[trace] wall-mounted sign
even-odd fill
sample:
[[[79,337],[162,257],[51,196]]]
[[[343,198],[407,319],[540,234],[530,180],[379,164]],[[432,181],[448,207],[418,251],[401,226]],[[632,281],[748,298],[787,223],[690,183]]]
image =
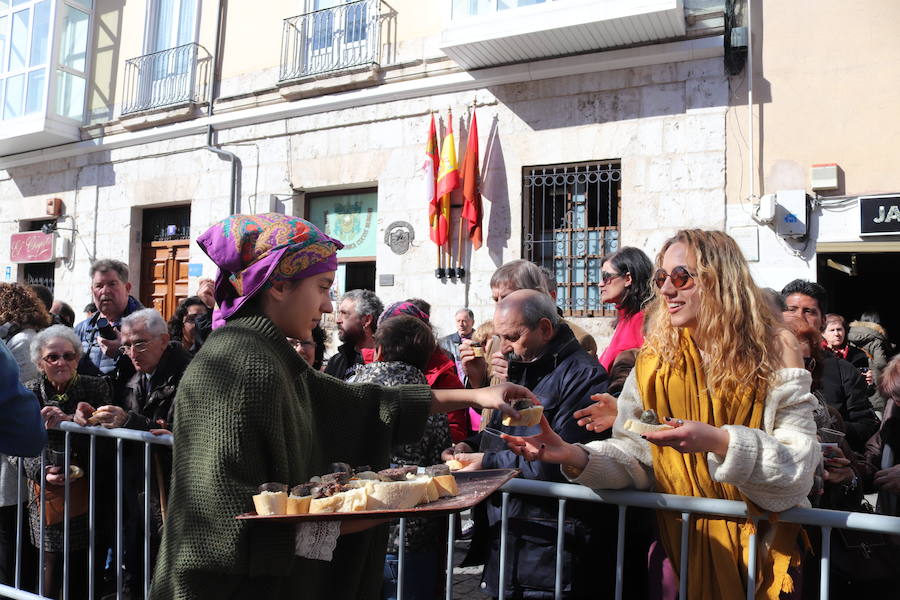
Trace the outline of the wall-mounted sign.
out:
[[[342,241],[345,247],[337,253],[339,258],[358,257],[372,257],[376,255],[377,205],[377,193],[368,193],[324,196],[310,198],[308,208],[309,220],[330,236]]]
[[[859,198],[860,214],[860,235],[900,235],[900,195],[884,195],[882,196],[863,196]]]
[[[202,277],[203,271],[203,263],[188,263],[188,277]]]
[[[400,255],[404,254],[409,250],[411,242],[415,239],[414,229],[410,223],[403,221],[395,221],[388,226],[385,231],[384,241],[391,249],[396,254]]]
[[[54,245],[56,234],[46,234],[40,231],[13,233],[10,238],[10,261],[16,263],[49,262],[55,260]]]

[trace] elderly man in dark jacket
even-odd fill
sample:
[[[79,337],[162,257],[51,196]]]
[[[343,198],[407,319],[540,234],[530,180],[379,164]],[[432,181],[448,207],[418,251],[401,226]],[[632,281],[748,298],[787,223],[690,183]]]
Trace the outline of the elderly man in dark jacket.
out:
[[[495,332],[502,341],[502,350],[509,358],[508,380],[530,388],[542,403],[545,417],[556,432],[569,442],[585,442],[609,436],[586,431],[577,425],[573,412],[591,405],[591,395],[606,392],[607,372],[580,345],[569,327],[560,320],[550,296],[534,290],[518,290],[498,303],[494,318]],[[532,496],[512,496],[508,504],[509,529],[505,592],[516,598],[553,598],[555,578],[558,503],[554,500]],[[610,532],[614,532],[616,516],[608,507],[570,502],[566,509],[563,589],[565,598],[604,597],[604,589],[614,584],[614,538],[600,533],[605,521]],[[462,462],[470,462],[466,469],[518,468],[523,478],[559,482],[563,480],[558,466],[539,462],[529,462],[509,451],[504,441],[495,435],[484,431],[451,449]],[[487,593],[499,596],[499,562],[501,499],[499,494],[486,503],[487,523],[477,525],[472,544],[473,551],[488,549],[484,577]],[[492,414],[488,426],[515,435],[532,435],[540,427],[502,426],[500,414]],[[468,560],[478,562],[472,553]]]
[[[142,309],[124,318],[121,324],[121,347],[130,360],[123,359],[119,361],[113,380],[115,404],[96,408],[82,405],[79,412],[82,418],[109,428],[120,427],[143,430],[171,430],[174,418],[176,389],[186,368],[192,357],[179,342],[170,342],[166,323],[155,309]],[[143,445],[125,444],[125,476],[124,497],[127,517],[125,529],[126,544],[125,561],[126,573],[135,598],[142,576],[142,537],[144,517],[143,504],[145,475],[143,465]],[[171,467],[171,449],[159,446],[154,448],[150,474],[151,488],[151,556],[155,558],[161,534]]]

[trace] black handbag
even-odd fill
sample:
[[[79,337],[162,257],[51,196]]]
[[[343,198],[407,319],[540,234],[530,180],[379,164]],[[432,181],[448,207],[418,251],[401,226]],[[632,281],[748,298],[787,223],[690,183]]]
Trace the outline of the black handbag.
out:
[[[835,529],[832,538],[832,568],[851,581],[872,582],[896,578],[900,570],[900,536],[867,531]],[[874,513],[872,507],[867,501],[863,500],[858,512]]]

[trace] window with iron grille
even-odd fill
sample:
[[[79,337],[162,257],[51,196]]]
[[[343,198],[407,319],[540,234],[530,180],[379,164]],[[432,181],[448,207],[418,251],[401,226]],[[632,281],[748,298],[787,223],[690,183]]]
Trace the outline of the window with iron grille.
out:
[[[619,200],[621,185],[621,167],[618,161],[599,161],[587,163],[526,167],[523,171],[523,257],[555,273],[557,281],[557,304],[567,316],[615,316],[615,306],[601,304],[599,287],[602,257],[616,251],[619,246]]]

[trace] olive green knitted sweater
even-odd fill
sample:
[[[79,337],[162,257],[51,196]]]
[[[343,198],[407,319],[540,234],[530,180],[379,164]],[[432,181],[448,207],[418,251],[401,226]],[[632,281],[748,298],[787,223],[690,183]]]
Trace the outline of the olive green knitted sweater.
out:
[[[322,472],[330,462],[341,461],[354,465],[369,464],[375,469],[387,467],[391,447],[420,439],[430,410],[431,392],[427,386],[386,387],[348,384],[308,368],[269,319],[259,315],[237,317],[211,335],[184,374],[177,392],[172,483],[166,524],[151,591],[151,600],[253,598],[380,598],[381,572],[386,535],[384,527],[340,538],[331,563],[294,557],[294,525],[238,521],[234,516],[252,509],[252,497],[260,483],[275,481],[294,485]]]

